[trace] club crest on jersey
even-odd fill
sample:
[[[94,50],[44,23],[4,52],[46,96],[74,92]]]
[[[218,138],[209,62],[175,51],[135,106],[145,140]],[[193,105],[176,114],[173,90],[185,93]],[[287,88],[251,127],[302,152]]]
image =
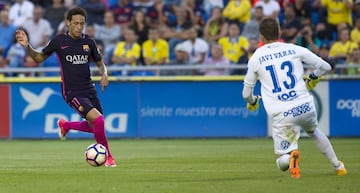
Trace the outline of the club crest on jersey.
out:
[[[83,45],[83,50],[86,52],[88,52],[90,48],[89,49],[89,45],[85,44],[87,45]]]
[[[289,141],[285,140],[283,140],[283,142],[282,140],[280,144],[282,149],[285,150],[286,150],[290,147],[291,143]]]
[[[84,111],[84,107],[80,105],[78,108],[79,113],[80,112],[83,112]]]

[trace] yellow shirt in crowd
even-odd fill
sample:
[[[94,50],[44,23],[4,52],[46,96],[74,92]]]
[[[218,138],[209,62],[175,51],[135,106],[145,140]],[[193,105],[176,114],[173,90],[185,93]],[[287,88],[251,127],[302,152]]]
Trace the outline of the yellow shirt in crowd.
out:
[[[351,8],[347,8],[344,1],[325,0],[321,0],[321,4],[327,8],[327,12],[328,16],[327,15],[327,20],[329,24],[336,25],[340,23],[346,22],[347,23],[351,26],[353,25],[352,18],[352,12]],[[352,0],[348,0],[352,3],[354,1]]]
[[[132,45],[128,46],[127,47],[124,41],[122,41],[118,43],[115,48],[113,54],[117,56],[122,56],[126,58],[130,58],[133,57],[137,59],[141,58],[140,57],[141,48],[139,44],[137,43],[133,43]],[[135,66],[138,63],[134,62],[130,65]]]
[[[169,60],[169,47],[168,42],[162,39],[158,39],[154,45],[152,40],[147,40],[143,43],[142,47],[143,57],[146,58],[150,59],[151,63],[154,64],[164,58],[165,58],[165,62],[168,62]]]
[[[241,36],[236,37],[232,42],[230,37],[224,37],[219,39],[218,43],[223,47],[223,51],[224,57],[231,61],[233,63],[238,63],[239,59],[246,53],[242,50],[244,49],[247,50],[249,46],[248,40],[245,37]]]
[[[242,23],[245,23],[249,21],[251,17],[251,5],[249,1],[250,0],[230,0],[224,9],[223,12],[223,16],[226,18],[233,20],[237,20]]]
[[[331,47],[329,54],[330,57],[335,57],[339,55],[347,55],[351,54],[354,49],[357,48],[358,48],[358,46],[355,42],[349,41],[348,40],[345,44],[341,43],[343,42],[337,41]]]
[[[360,30],[356,28],[354,28],[351,32],[351,40],[356,43],[360,44]]]

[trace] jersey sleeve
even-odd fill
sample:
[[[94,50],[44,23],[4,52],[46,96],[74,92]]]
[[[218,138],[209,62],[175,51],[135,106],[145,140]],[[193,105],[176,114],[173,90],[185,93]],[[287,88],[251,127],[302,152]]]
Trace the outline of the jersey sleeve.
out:
[[[42,50],[43,54],[48,55],[46,56],[50,56],[53,52],[57,50],[58,44],[59,41],[57,39],[59,38],[55,38],[49,42],[47,46],[45,46]]]
[[[90,39],[91,44],[90,45],[93,60],[96,62],[101,61],[102,59],[102,57],[100,51],[97,47],[95,41],[96,40]]]
[[[331,70],[331,65],[324,60],[307,49],[305,48],[300,47],[301,49],[300,51],[302,52],[301,57],[302,55],[302,61],[306,64],[308,64],[315,68],[314,73],[317,76],[321,76],[326,73],[326,72]]]
[[[258,75],[256,71],[256,65],[257,65],[253,58],[249,60],[247,72],[244,79],[244,84],[242,94],[243,98],[249,103],[253,103],[254,102],[254,98],[253,91],[257,81],[258,77]]]
[[[255,85],[257,81],[258,77],[256,76],[258,76],[256,70],[256,65],[257,65],[255,61],[253,60],[255,59],[250,59],[247,67],[247,71],[244,79],[244,85],[251,87],[255,87]]]

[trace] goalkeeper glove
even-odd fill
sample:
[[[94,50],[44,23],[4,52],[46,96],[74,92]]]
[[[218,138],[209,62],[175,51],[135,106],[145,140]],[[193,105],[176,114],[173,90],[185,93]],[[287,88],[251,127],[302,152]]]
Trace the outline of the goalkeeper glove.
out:
[[[251,111],[256,111],[259,107],[259,102],[261,98],[261,96],[255,96],[255,102],[251,104],[249,103],[247,103],[247,109]]]
[[[309,90],[313,90],[319,82],[321,78],[316,76],[312,73],[311,73],[306,77],[305,78],[306,88]]]

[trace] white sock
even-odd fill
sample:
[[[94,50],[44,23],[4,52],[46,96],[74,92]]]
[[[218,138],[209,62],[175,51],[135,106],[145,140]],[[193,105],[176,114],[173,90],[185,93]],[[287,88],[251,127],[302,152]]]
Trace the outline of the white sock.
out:
[[[285,154],[280,157],[276,159],[276,164],[278,168],[282,171],[284,171],[288,170],[290,161],[290,156],[289,154]]]
[[[314,133],[309,135],[314,137],[315,141],[317,147],[320,151],[330,162],[333,166],[334,167],[340,166],[339,165],[339,161],[337,157],[329,140],[326,135],[322,133],[319,129],[315,129]]]

